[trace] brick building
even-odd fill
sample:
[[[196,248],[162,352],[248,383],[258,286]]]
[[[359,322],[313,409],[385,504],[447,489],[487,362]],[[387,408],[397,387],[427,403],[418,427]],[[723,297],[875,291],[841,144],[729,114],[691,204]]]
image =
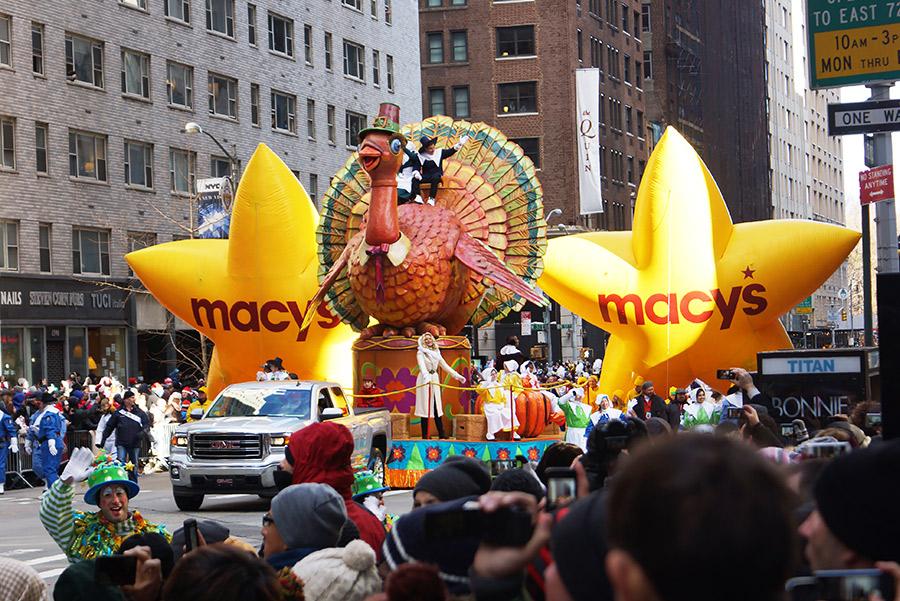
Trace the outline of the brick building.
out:
[[[635,193],[649,153],[644,115],[643,54],[640,32],[640,1],[634,0],[419,0],[423,111],[425,115],[444,114],[460,119],[487,122],[518,142],[539,168],[546,212],[561,208],[560,224],[591,229],[628,230],[631,226]],[[582,218],[579,213],[576,130],[575,69],[592,67],[600,69],[600,137],[604,214]],[[550,331],[554,358],[571,358],[583,344],[597,350],[603,346],[600,333],[570,314],[556,312],[553,317],[535,308],[534,320],[564,324],[565,331]],[[514,314],[492,329],[480,331],[481,355],[490,356],[498,340],[518,329],[519,316]],[[536,343],[538,336],[523,337],[524,348]]]
[[[172,346],[160,349],[158,332],[172,322],[147,295],[128,295],[129,273],[122,256],[130,250],[184,236],[191,221],[194,179],[229,175],[230,161],[208,136],[181,133],[186,122],[197,122],[245,163],[257,144],[264,141],[280,155],[313,197],[321,195],[380,101],[398,102],[406,118],[419,119],[421,102],[415,0],[102,0],[37,3],[26,0],[7,0],[0,5],[0,121],[0,347],[4,376],[57,380],[69,371],[157,376],[167,367],[158,363],[159,353],[174,361]]]

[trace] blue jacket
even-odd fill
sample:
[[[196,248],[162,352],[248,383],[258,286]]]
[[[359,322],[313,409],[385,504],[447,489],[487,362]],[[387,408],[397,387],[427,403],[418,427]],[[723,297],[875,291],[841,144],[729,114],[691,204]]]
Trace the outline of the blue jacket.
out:
[[[0,411],[0,444],[7,443],[17,436],[16,429],[13,420],[7,413]]]
[[[65,420],[61,414],[57,410],[46,408],[41,413],[40,422],[38,432],[38,441],[42,443],[52,438],[57,440],[61,444],[65,429]]]
[[[116,445],[131,448],[135,448],[140,446],[144,431],[149,429],[149,419],[146,413],[135,405],[129,413],[124,407],[114,413],[108,421],[103,433],[101,447],[114,430],[116,434]]]

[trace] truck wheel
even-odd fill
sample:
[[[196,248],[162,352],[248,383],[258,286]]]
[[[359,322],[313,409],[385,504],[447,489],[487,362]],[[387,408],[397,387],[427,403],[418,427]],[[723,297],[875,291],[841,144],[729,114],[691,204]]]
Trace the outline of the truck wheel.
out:
[[[179,495],[175,494],[174,499],[177,507],[183,511],[195,511],[200,508],[204,500],[204,494],[194,495]]]
[[[377,482],[378,482],[384,485],[385,481],[385,463],[384,458],[380,449],[376,448],[371,451],[369,463],[369,469],[373,474]]]

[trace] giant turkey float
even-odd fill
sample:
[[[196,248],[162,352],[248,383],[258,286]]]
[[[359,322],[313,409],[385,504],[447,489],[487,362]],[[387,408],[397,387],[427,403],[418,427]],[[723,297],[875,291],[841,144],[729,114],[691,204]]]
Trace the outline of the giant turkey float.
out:
[[[394,440],[386,476],[391,486],[412,486],[423,473],[455,454],[480,458],[487,462],[513,460],[518,456],[537,461],[546,447],[559,440],[559,430],[551,421],[552,408],[547,396],[528,388],[528,379],[491,391],[472,391],[472,362],[469,341],[459,334],[466,325],[485,326],[530,302],[544,304],[544,296],[533,287],[542,272],[547,240],[541,188],[533,164],[520,147],[491,126],[438,116],[400,127],[398,106],[383,103],[372,126],[360,132],[358,149],[332,179],[323,200],[317,233],[321,286],[306,314],[313,317],[320,303],[361,334],[352,347],[356,407],[385,406],[391,410]],[[438,183],[421,183],[421,197],[398,205],[398,174],[411,159],[422,172],[431,156],[443,171]],[[492,397],[507,414],[507,427],[490,436],[481,407]],[[428,422],[442,414],[451,420],[452,438],[428,429]],[[422,350],[423,339],[436,341],[433,351]],[[422,198],[433,196],[433,205]]]

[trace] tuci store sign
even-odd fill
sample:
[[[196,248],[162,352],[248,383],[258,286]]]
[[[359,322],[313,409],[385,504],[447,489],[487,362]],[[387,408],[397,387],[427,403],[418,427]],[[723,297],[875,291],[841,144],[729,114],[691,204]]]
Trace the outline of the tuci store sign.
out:
[[[109,287],[101,283],[15,277],[3,277],[0,281],[0,318],[7,320],[27,321],[31,323],[49,320],[70,321],[74,320],[127,321],[126,303],[128,295],[127,291]]]

